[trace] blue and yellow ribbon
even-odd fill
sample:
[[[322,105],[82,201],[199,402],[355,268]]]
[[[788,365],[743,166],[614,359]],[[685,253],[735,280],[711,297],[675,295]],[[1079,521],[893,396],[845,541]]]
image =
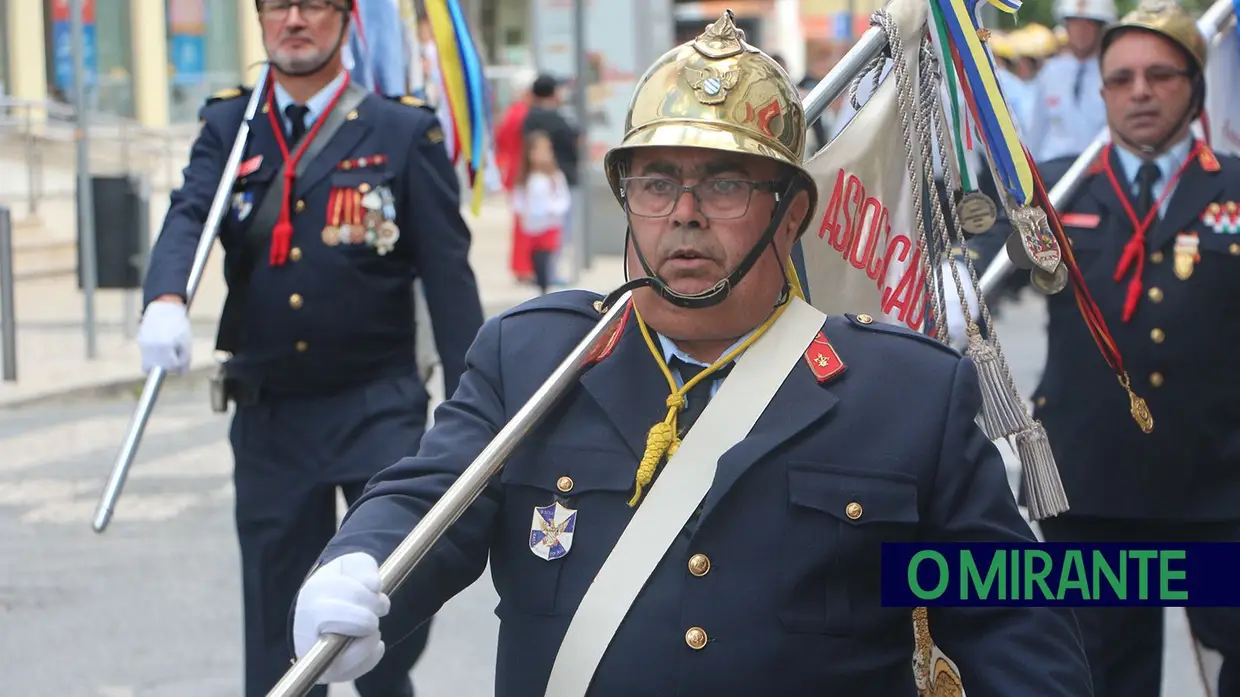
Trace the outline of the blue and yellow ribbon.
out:
[[[979,36],[980,23],[975,17],[985,2],[1007,13],[1014,13],[1022,4],[1016,0],[935,0],[941,11],[942,22],[950,37],[951,49],[967,84],[965,90],[1001,186],[1020,206],[1029,203],[1035,196],[1031,166],[1000,88],[992,59]]]
[[[437,48],[441,75],[452,121],[453,143],[452,160],[463,158],[467,166],[469,182],[473,193],[472,208],[475,214],[479,212],[485,187],[484,171],[486,166],[490,134],[488,89],[481,59],[464,15],[457,0],[426,0],[425,5]]]

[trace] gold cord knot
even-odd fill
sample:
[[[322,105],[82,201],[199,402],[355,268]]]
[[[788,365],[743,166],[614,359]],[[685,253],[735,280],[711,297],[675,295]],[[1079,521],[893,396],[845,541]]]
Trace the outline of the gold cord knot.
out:
[[[685,398],[680,390],[669,395],[665,402],[667,407],[670,409],[678,410],[684,407],[686,403]]]
[[[670,423],[663,421],[655,424],[648,433],[646,449],[638,467],[636,478],[636,491],[629,503],[629,507],[635,507],[642,497],[644,487],[649,485],[659,464],[675,439],[675,431]]]

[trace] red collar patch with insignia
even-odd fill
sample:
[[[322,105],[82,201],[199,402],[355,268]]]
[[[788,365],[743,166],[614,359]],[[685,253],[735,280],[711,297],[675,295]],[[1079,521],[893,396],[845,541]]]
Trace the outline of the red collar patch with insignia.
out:
[[[824,332],[820,331],[804,354],[805,359],[811,371],[819,383],[824,383],[840,374],[847,368],[827,339]]]

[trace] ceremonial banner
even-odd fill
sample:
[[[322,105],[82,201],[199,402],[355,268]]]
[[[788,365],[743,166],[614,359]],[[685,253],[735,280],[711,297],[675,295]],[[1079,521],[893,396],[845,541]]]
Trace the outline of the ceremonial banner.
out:
[[[1240,22],[1232,30],[1219,32],[1209,44],[1205,71],[1206,89],[1206,111],[1209,128],[1209,143],[1216,154],[1240,155]],[[1240,6],[1240,0],[1235,1]]]
[[[886,6],[900,30],[913,101],[902,106],[894,71],[887,70],[882,83],[837,137],[806,164],[817,184],[819,203],[814,223],[803,238],[808,293],[813,305],[826,314],[864,313],[920,331],[926,319],[926,273],[919,244],[916,203],[921,199],[921,175],[915,190],[909,177],[901,109],[914,110],[918,91],[919,48],[927,11],[925,2],[895,2]]]

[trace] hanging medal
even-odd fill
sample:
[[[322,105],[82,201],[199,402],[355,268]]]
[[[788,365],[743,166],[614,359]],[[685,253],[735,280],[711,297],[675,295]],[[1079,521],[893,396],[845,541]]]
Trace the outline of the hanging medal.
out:
[[[1174,273],[1179,280],[1186,281],[1192,276],[1195,266],[1201,259],[1199,252],[1199,239],[1197,233],[1180,233],[1176,239],[1174,249]]]

